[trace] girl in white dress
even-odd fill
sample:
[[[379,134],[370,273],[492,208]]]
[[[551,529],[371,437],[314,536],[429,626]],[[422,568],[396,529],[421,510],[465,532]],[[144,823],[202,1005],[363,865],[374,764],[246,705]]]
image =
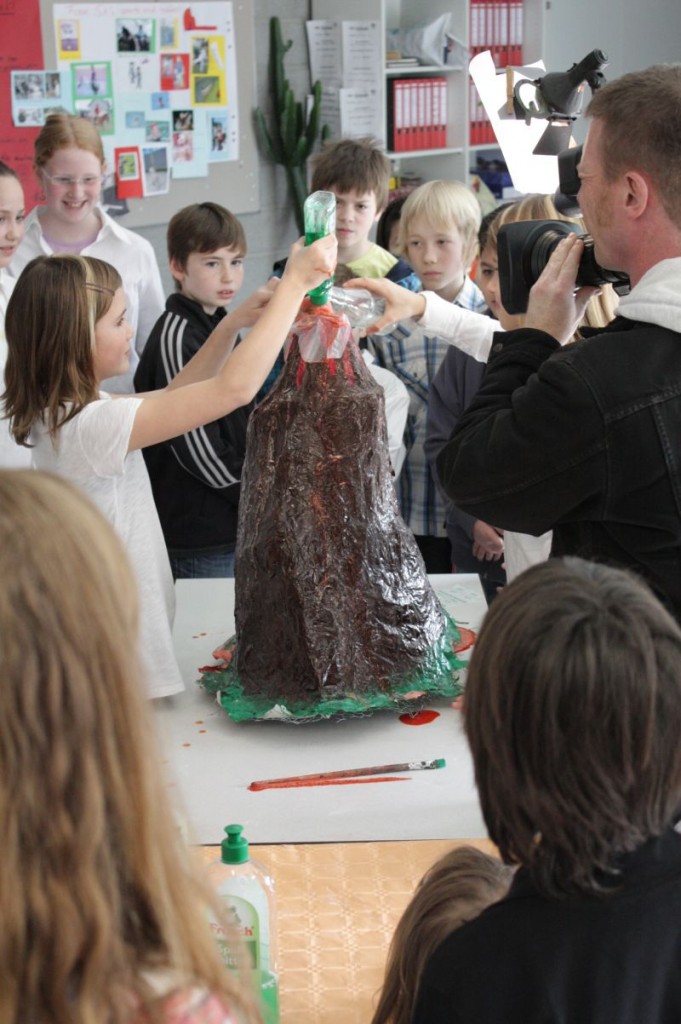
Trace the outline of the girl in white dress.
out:
[[[32,444],[34,467],[62,474],[85,490],[110,520],[125,543],[139,581],[142,615],[142,653],[149,696],[162,697],[185,688],[173,651],[174,592],[169,561],[141,449],[184,433],[220,418],[253,399],[274,362],[306,292],[330,276],[335,263],[336,237],[328,236],[307,247],[295,244],[282,281],[259,289],[220,323],[201,349],[165,389],[136,396],[111,396],[99,390],[102,380],[127,370],[132,330],[126,318],[126,298],[118,273],[111,265],[91,257],[71,256],[36,257],[23,271],[7,308],[6,327],[9,352],[6,370],[6,408],[14,438],[20,444]],[[257,322],[244,341],[232,351],[239,331]]]

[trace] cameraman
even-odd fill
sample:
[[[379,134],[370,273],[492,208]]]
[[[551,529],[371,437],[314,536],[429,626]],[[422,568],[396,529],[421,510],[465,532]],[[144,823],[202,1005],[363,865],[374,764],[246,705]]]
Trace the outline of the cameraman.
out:
[[[531,293],[526,327],[496,336],[481,388],[438,458],[438,469],[445,491],[460,508],[498,527],[538,535],[553,528],[553,555],[569,554],[629,567],[644,576],[677,619],[681,619],[681,173],[681,63],[629,73],[597,90],[586,112],[591,121],[579,168],[581,183],[578,199],[600,266],[628,273],[633,291],[619,302],[618,316],[608,327],[563,350],[560,346],[570,338],[593,289],[574,287],[583,243],[575,235],[560,242]],[[423,307],[410,313],[429,318],[432,303],[420,296]]]

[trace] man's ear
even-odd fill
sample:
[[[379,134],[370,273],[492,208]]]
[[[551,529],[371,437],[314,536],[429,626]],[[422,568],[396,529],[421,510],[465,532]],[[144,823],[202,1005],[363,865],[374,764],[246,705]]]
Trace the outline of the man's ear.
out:
[[[645,175],[637,171],[630,171],[624,175],[625,201],[625,213],[631,219],[636,219],[642,215],[648,207],[650,202],[650,190],[649,183]]]

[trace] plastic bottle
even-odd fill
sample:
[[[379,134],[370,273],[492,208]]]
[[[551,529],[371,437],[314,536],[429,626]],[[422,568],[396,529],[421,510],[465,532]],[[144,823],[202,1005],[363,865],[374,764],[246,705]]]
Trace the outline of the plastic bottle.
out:
[[[227,838],[221,842],[221,857],[209,864],[209,878],[228,909],[228,914],[244,941],[253,966],[256,986],[261,993],[264,1024],[279,1024],[278,976],[276,958],[276,929],[274,895],[274,883],[264,867],[250,857],[248,840],[242,835],[243,826],[234,824],[225,828]],[[234,967],[234,959],[219,923],[211,922],[226,967]]]
[[[386,305],[385,300],[379,298],[364,288],[343,288],[334,286],[329,289],[328,301],[336,313],[344,313],[353,328],[365,328],[376,321],[383,315]]]
[[[309,245],[316,240],[334,232],[336,225],[336,199],[333,193],[326,191],[318,190],[308,196],[304,203],[305,244]],[[307,294],[314,305],[325,305],[328,301],[328,297],[332,284],[332,278]]]

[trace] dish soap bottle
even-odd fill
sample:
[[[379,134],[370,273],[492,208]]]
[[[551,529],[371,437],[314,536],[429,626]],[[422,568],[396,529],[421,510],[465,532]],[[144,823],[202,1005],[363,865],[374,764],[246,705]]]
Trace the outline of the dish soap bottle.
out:
[[[228,915],[244,942],[254,973],[256,988],[260,991],[264,1024],[279,1024],[278,980],[276,954],[274,883],[262,865],[250,858],[248,840],[242,835],[243,826],[235,824],[225,827],[227,838],[221,842],[221,857],[209,865],[209,877],[228,910]],[[226,967],[234,967],[234,960],[225,937],[216,926],[216,938]]]

